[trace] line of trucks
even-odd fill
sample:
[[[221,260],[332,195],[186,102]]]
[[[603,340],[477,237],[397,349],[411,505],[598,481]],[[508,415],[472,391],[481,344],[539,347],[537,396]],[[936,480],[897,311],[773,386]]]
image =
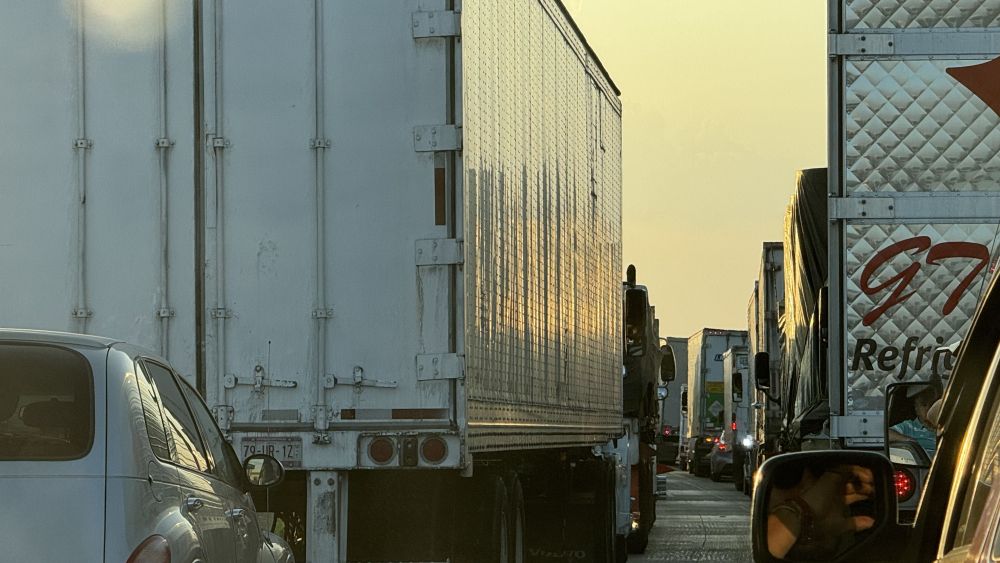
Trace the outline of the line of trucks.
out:
[[[673,353],[661,343],[654,308],[632,269],[622,284],[622,145],[619,91],[559,0],[303,0],[290,3],[259,0],[160,0],[138,4],[73,0],[7,5],[0,26],[0,74],[13,78],[0,91],[0,104],[9,109],[0,133],[0,322],[7,326],[99,334],[145,346],[166,359],[199,390],[240,457],[266,452],[285,464],[287,479],[257,501],[302,561],[618,561],[644,549],[653,523],[659,386],[674,373]]]
[[[946,386],[958,343],[963,339],[989,276],[995,271],[1000,229],[1000,123],[994,59],[1000,54],[998,35],[1000,3],[993,1],[959,2],[939,6],[925,0],[830,0],[829,6],[829,166],[799,171],[785,217],[783,242],[763,242],[759,271],[748,306],[746,339],[730,350],[733,357],[746,345],[747,369],[724,366],[722,352],[716,352],[717,364],[706,372],[706,355],[714,352],[707,339],[721,340],[722,331],[703,330],[689,339],[685,436],[678,459],[694,470],[706,471],[704,459],[716,439],[732,442],[736,488],[749,491],[756,470],[765,459],[779,453],[832,448],[883,449],[886,389],[892,383],[916,380]],[[901,521],[914,512],[919,494],[900,501]]]

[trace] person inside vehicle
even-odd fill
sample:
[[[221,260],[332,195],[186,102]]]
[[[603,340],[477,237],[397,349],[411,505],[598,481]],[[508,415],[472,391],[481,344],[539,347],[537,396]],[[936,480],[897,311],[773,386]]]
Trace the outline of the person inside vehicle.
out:
[[[874,497],[874,475],[869,468],[853,465],[830,468],[816,467],[801,467],[784,475],[776,475],[769,503],[769,513],[767,523],[767,546],[772,556],[781,559],[789,556],[797,560],[825,559],[841,551],[840,547],[853,542],[855,533],[870,529],[876,521],[872,516],[851,508]]]
[[[916,442],[932,459],[936,450],[937,428],[935,423],[936,411],[940,408],[939,401],[941,394],[936,386],[931,385],[924,387],[915,387],[913,390],[915,394],[912,398],[915,415],[890,427],[889,432],[890,440],[907,441]]]

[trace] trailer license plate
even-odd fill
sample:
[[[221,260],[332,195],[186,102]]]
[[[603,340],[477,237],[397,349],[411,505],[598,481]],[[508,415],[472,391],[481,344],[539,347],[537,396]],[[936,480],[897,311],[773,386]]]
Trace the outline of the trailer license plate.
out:
[[[265,438],[257,437],[246,437],[241,439],[241,451],[243,459],[256,454],[267,454],[279,460],[285,468],[300,468],[302,464],[302,439],[297,437],[288,437],[284,438],[274,437]]]

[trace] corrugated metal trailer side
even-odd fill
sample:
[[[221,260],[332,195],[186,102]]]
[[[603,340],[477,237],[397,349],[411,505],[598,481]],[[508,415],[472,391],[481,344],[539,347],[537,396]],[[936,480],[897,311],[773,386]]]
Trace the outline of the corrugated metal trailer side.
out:
[[[467,365],[465,387],[468,398],[469,441],[474,451],[604,442],[620,424],[621,317],[618,290],[621,273],[621,106],[614,88],[556,1],[465,2],[463,6],[463,75],[465,247],[465,349]]]
[[[0,325],[95,333],[132,341],[164,354],[193,383],[197,369],[199,309],[197,303],[194,176],[191,164],[194,157],[192,9],[187,2],[149,3],[110,13],[92,1],[10,4],[0,19],[0,73],[7,78],[0,94],[4,117],[0,140],[0,284],[4,296],[0,309]]]
[[[965,0],[944,3],[928,0],[838,0],[830,2],[830,217],[830,347],[829,374],[844,374],[841,385],[829,386],[833,434],[858,444],[881,440],[884,388],[889,382],[943,376],[950,369],[951,355],[936,353],[938,347],[963,338],[996,250],[1000,202],[1000,120],[985,102],[948,72],[952,69],[981,64],[1000,55],[1000,2],[993,0]]]

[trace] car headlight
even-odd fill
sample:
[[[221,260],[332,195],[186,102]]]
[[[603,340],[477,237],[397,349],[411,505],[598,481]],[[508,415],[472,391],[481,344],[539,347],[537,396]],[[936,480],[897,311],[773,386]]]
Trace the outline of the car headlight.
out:
[[[754,439],[753,437],[748,435],[743,439],[742,443],[744,447],[748,449],[752,447],[754,443]]]

